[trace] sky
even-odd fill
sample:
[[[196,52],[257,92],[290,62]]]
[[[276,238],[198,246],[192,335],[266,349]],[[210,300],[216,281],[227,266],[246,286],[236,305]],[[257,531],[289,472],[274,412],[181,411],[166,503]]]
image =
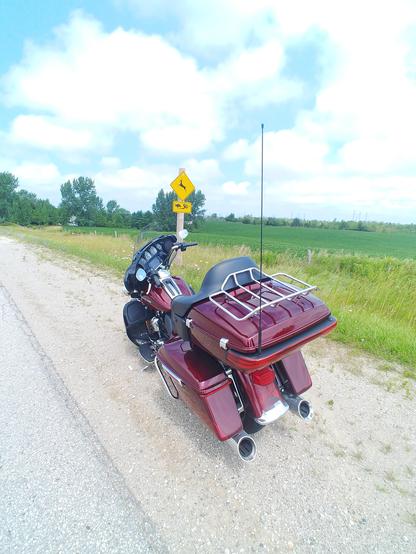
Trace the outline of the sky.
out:
[[[266,216],[416,222],[416,0],[313,0],[175,0],[102,0],[98,1],[0,0],[0,171],[9,171],[18,176],[21,187],[59,204],[59,185],[82,174],[93,178],[99,195],[106,201],[114,199],[131,211],[150,208],[160,187],[167,191],[179,168],[185,168],[194,185],[206,195],[206,210],[220,214],[260,214],[260,129],[264,122],[264,158],[265,212]]]

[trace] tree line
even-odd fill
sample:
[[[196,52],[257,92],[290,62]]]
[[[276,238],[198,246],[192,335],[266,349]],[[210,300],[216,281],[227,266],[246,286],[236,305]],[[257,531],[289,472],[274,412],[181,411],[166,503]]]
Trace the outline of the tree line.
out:
[[[172,211],[172,203],[176,197],[174,192],[166,192],[162,189],[158,192],[151,210],[130,211],[122,207],[113,199],[106,203],[98,196],[94,182],[91,178],[82,176],[62,184],[60,188],[61,202],[57,208],[49,200],[38,198],[36,194],[19,188],[19,179],[10,172],[0,172],[0,223],[14,223],[25,226],[32,225],[64,225],[125,228],[131,227],[141,229],[145,228],[166,231],[174,230],[176,226],[176,215]],[[407,231],[416,232],[416,224],[402,224],[368,221],[336,220],[328,221],[291,218],[266,217],[263,222],[268,226],[287,226],[362,231],[366,232],[373,231],[383,232],[396,231]],[[205,218],[205,196],[199,189],[187,199],[193,203],[193,215],[185,215],[185,221],[188,228],[196,228]],[[250,215],[239,217],[232,213],[225,217],[221,217],[214,213],[206,218],[210,220],[222,220],[247,224],[260,224],[260,218]]]
[[[347,230],[369,232],[409,231],[416,232],[416,224],[404,224],[369,221],[341,220],[335,219],[331,220],[301,219],[297,217],[289,218],[265,217],[263,222],[267,226],[273,226],[319,228],[341,230]],[[232,213],[223,218],[214,213],[206,218],[209,220],[222,219],[229,222],[258,225],[261,218],[250,215],[246,215],[239,217]]]
[[[60,188],[61,196],[61,201],[58,207],[54,206],[50,201],[41,199],[35,194],[19,188],[18,178],[9,172],[0,172],[0,223],[14,223],[25,226],[32,225],[61,225],[134,228],[154,228],[158,230],[174,230],[176,226],[176,214],[172,213],[172,203],[176,197],[174,191],[166,193],[161,189],[158,193],[151,210],[140,210],[132,212],[122,207],[113,199],[104,204],[102,197],[98,196],[94,182],[91,178],[82,176],[62,184]],[[193,228],[197,227],[204,218],[205,195],[200,191],[196,191],[188,198],[193,204],[193,213],[184,217],[188,227]]]

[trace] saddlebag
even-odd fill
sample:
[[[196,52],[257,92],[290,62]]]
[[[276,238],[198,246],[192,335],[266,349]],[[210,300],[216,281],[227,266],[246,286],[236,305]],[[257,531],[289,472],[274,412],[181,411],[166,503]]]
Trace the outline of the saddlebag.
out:
[[[212,430],[219,440],[223,441],[230,438],[242,430],[242,424],[231,387],[231,381],[226,375],[221,365],[207,353],[197,347],[191,348],[189,342],[176,338],[163,345],[158,351],[156,363],[166,386],[172,396],[181,398],[192,410],[196,412],[204,423]]]
[[[286,392],[293,395],[300,395],[312,386],[312,381],[301,351],[296,351],[275,364],[275,369]]]

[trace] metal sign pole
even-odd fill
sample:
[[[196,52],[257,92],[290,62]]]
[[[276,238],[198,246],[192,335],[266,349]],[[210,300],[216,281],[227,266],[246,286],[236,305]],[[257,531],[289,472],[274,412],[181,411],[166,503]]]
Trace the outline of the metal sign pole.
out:
[[[183,230],[184,228],[184,213],[177,213],[176,232],[177,239],[179,242],[179,232]],[[176,261],[178,265],[182,265],[182,252],[179,250],[176,257]],[[179,172],[178,173],[179,175],[186,170],[184,169],[186,168],[179,168]]]

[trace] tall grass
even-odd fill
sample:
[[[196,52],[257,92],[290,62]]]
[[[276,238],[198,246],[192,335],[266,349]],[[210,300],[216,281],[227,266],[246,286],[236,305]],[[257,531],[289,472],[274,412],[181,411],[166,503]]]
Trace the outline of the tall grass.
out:
[[[275,252],[265,251],[264,256],[265,270],[270,272],[283,271],[299,277],[319,286],[319,296],[327,303],[338,320],[338,328],[330,336],[335,340],[355,345],[364,350],[385,359],[402,363],[406,366],[405,375],[416,379],[416,261],[391,258],[374,258],[366,256],[331,254],[324,251],[315,253],[309,265],[306,258],[289,252]],[[133,240],[131,236],[117,236],[63,233],[59,228],[39,229],[3,228],[2,233],[6,232],[26,241],[42,244],[49,248],[87,260],[98,266],[111,269],[121,278],[131,259]],[[243,255],[252,255],[258,262],[259,252],[244,246],[205,245],[191,249],[185,253],[183,267],[175,268],[197,291],[207,270],[214,264],[225,258]]]

